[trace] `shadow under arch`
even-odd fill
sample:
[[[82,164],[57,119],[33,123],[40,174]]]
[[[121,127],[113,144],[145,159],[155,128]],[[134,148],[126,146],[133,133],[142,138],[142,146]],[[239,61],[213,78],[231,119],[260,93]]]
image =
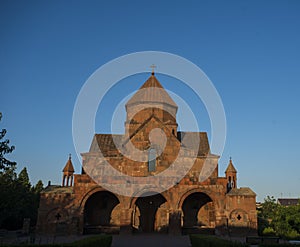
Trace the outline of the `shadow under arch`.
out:
[[[199,190],[192,190],[185,193],[182,197],[179,203],[179,206],[182,211],[182,227],[183,233],[197,233],[204,232],[209,234],[213,234],[216,225],[215,208],[214,202],[210,195],[203,191]]]
[[[168,202],[162,194],[147,190],[142,193],[139,193],[139,197],[132,198],[131,205],[133,209],[132,225],[136,232],[148,233],[153,232],[167,232],[168,226]]]
[[[88,193],[89,196],[86,196],[84,200],[84,204],[82,205],[83,209],[83,224],[84,228],[83,230],[84,234],[96,233],[105,232],[114,232],[119,230],[117,226],[114,224],[114,220],[112,217],[112,213],[115,207],[120,204],[118,197],[109,191],[105,190],[97,189],[99,190],[93,190],[93,193]]]
[[[84,212],[84,208],[87,200],[91,197],[90,196],[97,192],[102,192],[106,191],[109,192],[109,191],[98,186],[95,186],[86,193],[85,193],[80,202],[79,206],[79,210],[82,214]],[[119,196],[116,194],[111,193],[119,200],[119,202],[121,201]]]

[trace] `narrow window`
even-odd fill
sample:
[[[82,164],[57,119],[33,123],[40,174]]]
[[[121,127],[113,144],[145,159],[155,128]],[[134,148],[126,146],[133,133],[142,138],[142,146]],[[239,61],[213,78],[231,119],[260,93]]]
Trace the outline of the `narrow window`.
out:
[[[148,159],[148,171],[150,172],[154,172],[156,168],[156,150],[154,148],[150,148],[149,151],[148,156],[149,154]]]

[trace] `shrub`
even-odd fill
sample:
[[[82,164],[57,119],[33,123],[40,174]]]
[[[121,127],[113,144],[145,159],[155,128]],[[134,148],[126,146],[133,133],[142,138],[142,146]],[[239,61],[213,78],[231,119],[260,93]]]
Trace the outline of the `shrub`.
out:
[[[98,236],[94,236],[79,240],[70,244],[68,244],[68,246],[81,247],[110,247],[112,243],[112,236],[108,235],[96,235]]]
[[[276,234],[275,230],[271,227],[267,227],[263,230],[262,234],[263,232],[263,235],[268,236],[275,236]]]

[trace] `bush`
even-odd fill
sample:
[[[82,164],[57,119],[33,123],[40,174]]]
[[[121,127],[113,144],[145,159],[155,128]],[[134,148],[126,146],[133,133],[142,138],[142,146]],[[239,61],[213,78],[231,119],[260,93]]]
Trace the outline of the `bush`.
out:
[[[80,240],[77,241],[67,245],[67,246],[82,247],[110,247],[112,243],[112,236],[108,235],[97,235],[99,236],[94,236],[90,237]]]
[[[266,236],[275,236],[276,234],[275,230],[271,227],[267,227],[263,230],[262,234]]]
[[[236,242],[231,241],[219,238],[214,236],[210,236],[193,234],[191,236],[190,234],[190,239],[192,246],[193,247],[236,247],[245,247],[249,246],[248,244]]]
[[[292,229],[293,230],[288,231],[285,237],[287,238],[285,239],[289,239],[293,240],[291,239],[297,240],[295,239],[300,240],[300,235],[296,230]]]

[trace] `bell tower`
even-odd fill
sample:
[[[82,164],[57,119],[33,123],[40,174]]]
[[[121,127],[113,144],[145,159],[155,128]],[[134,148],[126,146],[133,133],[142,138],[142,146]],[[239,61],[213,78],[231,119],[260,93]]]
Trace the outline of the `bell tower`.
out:
[[[74,169],[71,159],[71,154],[69,154],[69,158],[63,170],[63,177],[62,186],[73,186],[73,179]]]
[[[225,172],[227,181],[227,194],[231,189],[236,188],[237,188],[237,178],[236,176],[237,172],[232,162],[231,156],[230,159],[229,163]]]

